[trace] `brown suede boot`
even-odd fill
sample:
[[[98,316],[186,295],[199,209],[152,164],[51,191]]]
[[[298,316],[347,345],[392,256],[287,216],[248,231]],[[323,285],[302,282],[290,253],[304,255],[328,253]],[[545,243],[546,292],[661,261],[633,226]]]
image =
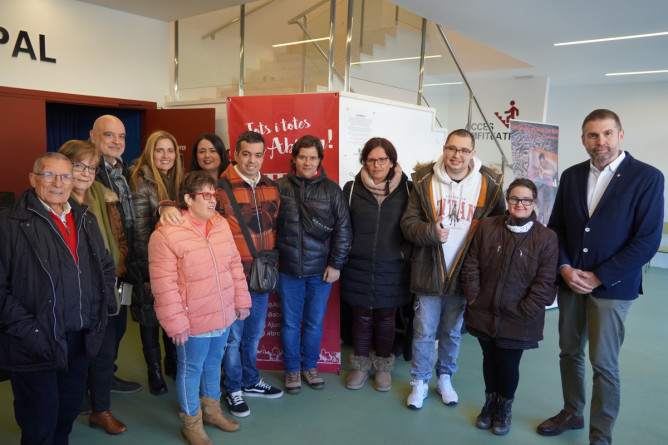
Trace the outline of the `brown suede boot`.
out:
[[[351,370],[346,379],[346,388],[356,390],[362,387],[368,378],[372,366],[370,357],[351,354],[350,359]]]
[[[374,386],[377,391],[385,392],[390,390],[391,388],[392,381],[390,372],[394,369],[395,363],[395,357],[392,353],[389,357],[379,357],[374,355],[372,356],[373,366],[375,370],[375,381]]]
[[[202,414],[201,408],[200,410],[199,408],[196,416],[189,416],[181,412],[179,414],[183,422],[182,434],[187,441],[189,445],[212,445],[212,442],[207,435],[203,427]]]
[[[233,432],[238,430],[242,427],[240,424],[224,415],[221,409],[220,402],[211,398],[205,397],[200,398],[203,414],[202,416],[204,424],[216,426],[222,430],[228,432]]]

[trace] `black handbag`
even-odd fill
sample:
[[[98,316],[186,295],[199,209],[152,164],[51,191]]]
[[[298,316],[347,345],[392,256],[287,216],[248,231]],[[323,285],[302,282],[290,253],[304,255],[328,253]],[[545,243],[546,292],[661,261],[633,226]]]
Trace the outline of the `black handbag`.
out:
[[[302,200],[299,187],[293,185],[294,193],[299,209],[301,224],[304,230],[316,239],[323,241],[330,239],[334,228],[335,222],[328,214],[313,206],[308,205]]]
[[[274,249],[268,250],[263,250],[258,253],[242,215],[241,210],[228,182],[226,178],[220,178],[219,183],[225,190],[232,206],[250,252],[253,258],[248,279],[248,284],[251,291],[258,293],[269,293],[277,291],[279,274],[278,269],[278,261],[279,257],[278,250]],[[262,234],[260,234],[262,245]]]

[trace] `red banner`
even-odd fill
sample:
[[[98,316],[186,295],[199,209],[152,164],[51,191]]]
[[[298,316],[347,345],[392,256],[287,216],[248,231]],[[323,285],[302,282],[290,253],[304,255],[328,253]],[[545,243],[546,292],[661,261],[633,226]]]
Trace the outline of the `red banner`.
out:
[[[251,130],[262,134],[266,143],[266,150],[262,173],[275,180],[287,174],[289,169],[292,145],[300,137],[308,134],[322,139],[325,155],[322,164],[329,178],[338,182],[339,168],[339,149],[338,94],[334,93],[237,97],[227,98],[228,131],[232,155],[237,137],[244,131]],[[324,323],[324,331],[320,348],[319,371],[339,373],[341,360],[339,322],[339,285],[335,282],[329,297]],[[266,319],[265,334],[259,344],[257,363],[258,369],[283,370],[280,336],[280,302],[276,293],[269,296],[269,306]]]

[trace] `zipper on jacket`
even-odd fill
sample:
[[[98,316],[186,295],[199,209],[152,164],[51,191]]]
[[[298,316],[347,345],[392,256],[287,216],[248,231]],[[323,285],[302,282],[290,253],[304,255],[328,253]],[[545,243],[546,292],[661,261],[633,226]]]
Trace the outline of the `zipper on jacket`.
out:
[[[44,265],[40,256],[36,249],[32,243],[30,243],[31,247],[33,250],[42,268],[48,277],[51,285],[52,291],[52,300],[53,298],[52,304],[53,332],[52,332],[54,340],[57,342],[58,340],[56,332],[56,317],[55,313],[56,299],[57,301],[54,283],[52,276]],[[22,227],[22,229],[25,234],[25,230]],[[26,235],[27,238],[27,232]]]
[[[59,229],[53,227],[52,222],[47,219],[33,208],[28,208],[28,210],[34,213],[45,221],[57,235],[64,245],[66,250],[70,255],[73,261],[77,271],[77,278],[79,293],[79,310],[80,328],[83,328],[82,305],[82,299],[81,280],[80,276],[81,272],[79,265],[75,260],[74,256],[67,245],[61,234]],[[53,294],[53,302],[52,306],[53,320],[53,329],[54,339],[57,340],[56,331],[56,316],[55,314],[56,298],[55,288],[53,284],[53,279],[44,266],[40,257],[35,248],[33,248],[40,262],[40,264],[50,278]],[[77,242],[76,251],[78,252],[80,233],[85,214],[87,213],[87,209],[82,213],[77,230]]]
[[[219,299],[221,303],[222,310],[223,316],[223,324],[226,324],[226,319],[225,308],[223,299],[219,275],[215,255],[211,247],[210,241],[208,235],[204,235],[191,221],[193,228],[199,232],[202,236],[206,242],[214,265],[215,274],[219,295]],[[215,226],[212,226],[209,234],[212,232]]]
[[[299,267],[298,268],[299,278],[302,278],[303,274],[303,260],[302,256],[303,248],[303,228],[301,212],[299,210],[299,198],[295,197],[296,203],[300,221],[298,235],[298,247],[299,245],[298,254],[299,261],[298,263]],[[305,202],[305,193],[301,193],[303,189],[305,192],[305,182],[302,178],[301,185],[299,189],[301,200]]]
[[[375,278],[377,254],[377,250],[379,230],[380,222],[381,210],[382,202],[377,205],[377,213],[375,233],[374,239],[373,262],[371,278],[372,289],[370,309],[373,310],[374,306],[376,292],[375,285]],[[375,200],[375,197],[371,197]]]

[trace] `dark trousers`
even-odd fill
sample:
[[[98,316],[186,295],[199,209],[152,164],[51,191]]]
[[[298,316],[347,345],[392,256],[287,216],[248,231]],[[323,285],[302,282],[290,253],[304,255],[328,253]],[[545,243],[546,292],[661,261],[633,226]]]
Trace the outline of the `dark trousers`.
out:
[[[118,357],[118,353],[120,346],[121,341],[126,331],[127,327],[127,306],[121,306],[120,312],[117,316],[109,317],[108,320],[108,324],[114,324],[115,343],[114,358],[113,357],[114,363]],[[115,363],[113,366],[113,372],[117,372],[118,367]]]
[[[397,308],[368,309],[357,306],[352,306],[352,325],[353,343],[355,355],[364,356],[369,356],[372,343],[377,357],[389,357],[393,350],[395,335],[395,317]]]
[[[140,335],[143,351],[148,364],[150,361],[159,365],[162,357],[160,346],[160,336],[162,331],[163,344],[165,349],[165,356],[171,356],[176,357],[176,348],[171,339],[160,327],[146,326],[140,325]]]
[[[114,369],[114,362],[116,355],[116,329],[115,319],[121,315],[108,317],[108,321],[100,348],[96,357],[90,360],[88,371],[88,387],[90,392],[91,406],[92,411],[98,413],[106,411],[110,409],[110,400],[112,380]]]
[[[85,356],[83,333],[78,332],[67,334],[68,354],[68,371],[64,372],[52,370],[29,372],[11,372],[10,377],[14,398],[14,408],[16,421],[22,432],[21,445],[55,445],[66,444],[74,422],[79,413],[84,396],[88,364],[88,360]]]
[[[493,340],[486,340],[478,338],[483,354],[483,372],[486,388],[486,392],[491,393],[495,392],[508,399],[513,399],[519,381],[519,366],[523,350],[519,349],[510,349],[500,348],[496,346]]]

